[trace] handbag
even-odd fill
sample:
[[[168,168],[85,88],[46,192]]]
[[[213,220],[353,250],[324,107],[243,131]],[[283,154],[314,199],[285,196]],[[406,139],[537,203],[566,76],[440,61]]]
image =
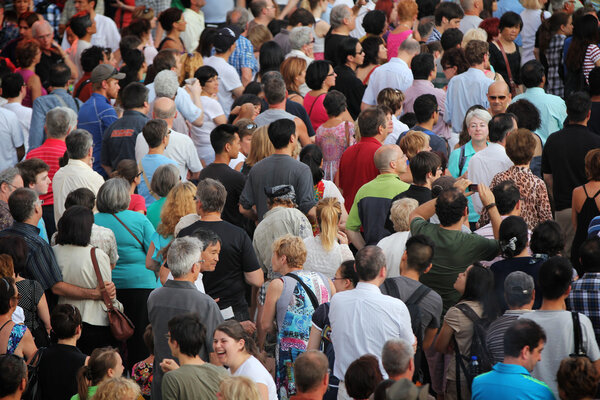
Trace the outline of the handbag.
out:
[[[39,364],[41,360],[45,347],[41,347],[36,352],[27,366],[28,372],[28,379],[26,389],[23,393],[22,398],[24,400],[39,400],[43,399],[40,385],[39,380]]]
[[[508,83],[510,88],[511,94],[514,97],[519,94],[520,91],[517,84],[514,82],[511,69],[510,66],[506,53],[500,41],[499,40],[496,42],[503,56],[504,61],[506,66],[508,78],[509,78],[509,82]]]
[[[124,341],[128,339],[133,335],[135,327],[131,320],[122,312],[119,310],[114,308],[112,303],[106,291],[103,279],[102,278],[95,253],[96,247],[91,247],[91,256],[93,265],[101,292],[103,300],[106,306],[108,315],[110,330],[115,339],[119,341]]]

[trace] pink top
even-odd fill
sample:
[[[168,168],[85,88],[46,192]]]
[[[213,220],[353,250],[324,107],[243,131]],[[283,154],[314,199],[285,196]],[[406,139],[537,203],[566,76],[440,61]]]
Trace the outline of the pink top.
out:
[[[15,72],[20,74],[23,78],[26,85],[28,81],[35,74],[32,70],[18,68]],[[26,95],[22,102],[22,105],[26,107],[32,107],[33,102],[31,94],[31,91],[28,87]],[[47,95],[47,92],[43,86],[42,87],[41,95]]]
[[[390,33],[387,38],[387,46],[388,62],[392,57],[397,57],[398,53],[399,46],[412,34],[412,30],[407,30],[396,34]]]
[[[128,209],[128,210],[137,211],[143,211],[145,215],[146,213],[146,208],[145,201],[144,197],[138,194],[132,194],[131,196],[130,203]]]
[[[339,162],[344,150],[355,143],[354,132],[354,123],[344,122],[336,126],[328,128],[322,126],[316,131],[315,142],[319,147],[323,154],[323,169],[325,174],[324,179],[329,180],[334,180],[339,167]],[[346,134],[346,123],[348,126],[348,134]]]
[[[310,93],[307,93],[304,98],[304,102],[303,104],[308,114],[312,124],[315,131],[320,127],[320,125],[327,121],[329,117],[328,116],[324,107],[323,103],[326,93],[321,94],[317,97],[313,97]]]

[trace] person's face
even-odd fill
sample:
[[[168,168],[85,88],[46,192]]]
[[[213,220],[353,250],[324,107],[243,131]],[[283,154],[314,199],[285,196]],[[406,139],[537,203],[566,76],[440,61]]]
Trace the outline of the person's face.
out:
[[[336,293],[344,291],[349,289],[349,279],[343,278],[341,268],[340,269],[339,267],[334,276],[333,283],[336,290]]]
[[[541,361],[541,354],[544,348],[545,342],[540,340],[538,346],[531,350],[531,349],[527,352],[527,356],[526,363],[527,364],[523,366],[530,372],[532,372],[534,368],[539,361]]]
[[[348,6],[348,10],[350,13],[350,17],[347,18],[347,26],[350,31],[354,30],[356,26],[356,17],[350,8]]]
[[[116,365],[113,369],[113,373],[112,377],[121,377],[124,371],[124,368],[122,359],[118,352],[114,354],[116,354],[116,358],[117,360]]]
[[[386,136],[390,134],[393,130],[393,118],[392,114],[386,114]]]
[[[284,268],[285,264],[285,256],[280,256],[275,252],[273,252],[272,259],[271,259],[273,271],[276,272],[282,272]]]
[[[223,332],[216,329],[213,336],[213,348],[216,354],[219,361],[224,365],[229,365],[234,357],[236,356],[244,350],[244,344],[243,340],[237,341],[232,338]]]
[[[324,81],[323,86],[325,89],[329,89],[331,87],[335,86],[335,80],[337,75],[335,73],[332,66],[329,66],[329,70],[325,80]]]
[[[457,30],[460,26],[461,18],[454,18],[450,20],[447,20],[444,16],[442,20],[442,25],[444,29],[455,28],[457,28]],[[446,22],[446,24],[443,23]]]
[[[36,37],[35,38],[38,42],[42,50],[50,49],[52,46],[53,36],[53,32],[51,28],[47,26],[44,26],[38,33]]]
[[[21,188],[24,186],[22,178],[20,175],[16,175],[12,182],[8,183],[9,182],[4,182],[6,183],[7,193],[7,197],[11,195],[16,189]]]
[[[14,8],[18,16],[25,12],[30,10],[30,0],[15,0],[14,4]]]
[[[90,12],[93,10],[92,5],[94,3],[92,3],[87,0],[75,0],[75,7],[77,11],[77,12],[86,11]]]
[[[229,157],[233,159],[237,158],[239,154],[240,148],[240,140],[238,135],[237,132],[234,136],[234,138],[230,144]]]
[[[18,291],[18,289],[16,285],[13,286],[15,292],[14,296],[10,299],[12,301],[10,302],[11,308],[16,308],[18,304],[20,297],[21,297]]]
[[[31,29],[27,23],[27,22],[23,20],[19,22],[19,32],[23,38],[28,39],[32,39],[32,33]]]
[[[507,86],[501,85],[491,85],[488,91],[488,99],[492,113],[495,115],[500,113],[504,113],[509,104],[511,100],[510,94],[508,91]]]
[[[563,5],[563,11],[568,14],[572,14],[574,12],[575,8],[575,0],[568,0],[570,1],[566,1]]]
[[[207,247],[202,253],[202,257],[204,261],[202,271],[214,271],[219,260],[219,256],[221,248],[221,245],[218,241],[216,244],[207,246]]]
[[[457,278],[453,286],[455,290],[457,290],[461,295],[464,294],[466,283],[468,273],[472,266],[470,266],[463,272],[459,273]]]
[[[362,65],[364,61],[364,56],[365,54],[362,48],[362,46],[359,41],[356,45],[354,60],[357,65]]]
[[[173,25],[174,29],[178,30],[180,32],[184,32],[186,28],[187,23],[182,15],[179,21],[178,21],[174,24]]]
[[[308,43],[303,46],[302,45],[302,50],[308,57],[313,58],[314,58],[314,44],[315,40],[313,36],[311,34],[309,43]]]
[[[106,92],[107,90],[107,97],[110,99],[116,99],[118,95],[118,92],[120,87],[119,83],[117,79],[112,78],[107,81]]]
[[[572,35],[573,31],[573,25],[572,16],[569,16],[567,23],[567,24],[562,27],[563,28],[563,32],[568,36]]]
[[[511,27],[504,27],[500,33],[501,36],[504,40],[509,41],[514,41],[517,37],[520,31],[520,28],[518,24],[517,26]]]
[[[51,182],[47,171],[46,171],[39,173],[36,177],[36,181],[31,188],[39,194],[47,194],[48,192],[49,185]]]
[[[267,18],[271,19],[275,18],[276,14],[276,5],[271,1],[267,1],[267,5],[264,10],[264,14]]]
[[[469,135],[474,142],[483,142],[487,140],[488,132],[488,124],[484,121],[474,116],[468,124],[468,131]]]
[[[383,63],[387,61],[388,55],[386,46],[384,44],[380,44],[377,56],[379,60],[380,63]],[[364,53],[363,55],[363,60],[364,58]]]
[[[306,75],[306,71],[307,70],[303,69],[302,70],[298,76],[296,78],[296,84],[299,86],[305,83]]]
[[[214,95],[218,93],[219,82],[218,77],[219,76],[214,76],[206,81],[204,87],[203,86],[204,91],[210,95]]]
[[[246,156],[248,155],[251,147],[252,135],[247,135],[242,139],[240,141],[240,151]]]
[[[445,76],[448,81],[454,76],[457,74],[457,66],[443,66],[443,72]]]

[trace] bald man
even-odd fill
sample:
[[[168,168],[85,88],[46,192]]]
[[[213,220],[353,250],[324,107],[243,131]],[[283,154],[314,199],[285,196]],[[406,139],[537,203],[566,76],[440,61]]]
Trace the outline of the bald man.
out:
[[[375,245],[383,238],[393,233],[384,227],[387,213],[391,205],[391,200],[397,195],[407,190],[410,186],[399,178],[399,174],[407,171],[407,158],[398,145],[381,146],[374,154],[374,163],[379,172],[378,176],[361,187],[356,194],[346,225],[347,232],[349,239],[358,250],[367,245]],[[359,231],[362,226],[363,234]]]
[[[180,175],[183,182],[193,179],[198,179],[202,166],[195,147],[191,138],[186,135],[173,130],[173,122],[177,115],[176,106],[174,100],[166,97],[157,97],[153,103],[152,117],[155,119],[161,119],[166,122],[170,131],[170,136],[169,143],[164,152],[165,156],[175,161],[180,172]],[[135,147],[135,157],[138,162],[148,153],[149,147],[143,135],[138,135]]]
[[[489,86],[487,94],[488,99],[490,106],[488,110],[492,116],[506,112],[506,110],[512,99],[512,98],[508,84],[505,81],[501,80],[493,83]]]

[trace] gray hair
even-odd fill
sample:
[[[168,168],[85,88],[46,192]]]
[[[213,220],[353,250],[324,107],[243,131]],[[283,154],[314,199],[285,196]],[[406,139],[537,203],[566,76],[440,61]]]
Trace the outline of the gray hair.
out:
[[[166,97],[172,99],[174,99],[177,93],[178,87],[179,89],[179,84],[176,72],[169,70],[161,70],[156,76],[154,80],[154,86],[156,97]]]
[[[14,167],[10,167],[1,171],[0,172],[0,184],[5,183],[12,184],[12,183],[17,175],[20,175],[20,171],[18,168]]]
[[[64,137],[72,130],[76,128],[77,124],[77,114],[70,107],[57,107],[47,112],[46,117],[45,126],[49,137],[56,138],[60,138]]]
[[[53,30],[52,26],[49,23],[49,22],[44,19],[42,19],[35,22],[34,23],[31,28],[32,30],[32,35],[35,39],[38,35],[40,33],[44,30]]]
[[[483,121],[487,124],[492,118],[492,117],[488,111],[480,109],[474,109],[467,114],[465,118],[465,122],[467,126],[471,123],[470,122],[473,118],[477,118]]]
[[[226,19],[227,25],[231,25],[236,26],[240,29],[241,33],[247,29],[247,25],[253,15],[245,8],[241,7],[236,7],[226,13]],[[238,11],[240,15],[237,21],[233,22],[231,16]]]
[[[128,209],[130,201],[130,183],[122,178],[111,178],[104,183],[98,190],[96,204],[98,211],[104,213],[116,213]]]
[[[330,15],[330,24],[332,29],[335,29],[340,26],[344,24],[344,19],[351,18],[352,12],[348,6],[342,4],[336,6],[332,8]]]
[[[23,222],[30,218],[35,211],[36,204],[39,198],[37,192],[29,188],[18,188],[8,197],[8,204],[11,216],[13,217],[16,222]]]
[[[190,273],[193,265],[200,261],[203,244],[199,239],[189,236],[174,239],[170,245],[167,255],[167,262],[170,270],[174,278],[180,278]]]
[[[550,0],[553,12],[557,12],[562,10],[564,6],[565,0]]]
[[[283,78],[279,72],[275,71],[271,71],[264,74],[267,75],[268,73],[266,80],[264,75],[262,79],[265,98],[268,104],[277,104],[281,103],[285,100],[286,92],[286,87],[285,82]]]
[[[409,366],[410,361],[414,355],[414,351],[412,345],[405,340],[401,339],[390,339],[383,345],[381,358],[384,369],[390,377],[400,375],[406,372]]]
[[[419,42],[412,38],[407,38],[409,39],[404,40],[400,46],[399,47],[399,51],[405,52],[411,54],[415,54],[415,55],[420,53],[420,46]]]
[[[419,205],[418,201],[412,198],[403,198],[393,202],[390,211],[390,221],[392,221],[395,232],[404,232],[410,230],[409,216],[411,212],[415,210]]]
[[[202,209],[206,212],[217,212],[221,213],[224,207],[227,195],[227,191],[222,183],[216,180],[209,178],[205,178],[198,183],[196,196],[198,202],[202,203]]]
[[[475,40],[480,40],[486,42],[487,42],[488,36],[487,32],[484,29],[480,28],[473,28],[465,32],[461,45],[462,48],[466,48],[467,45],[470,41]]]
[[[154,118],[163,120],[173,118],[176,116],[176,106],[174,102],[172,103],[170,107],[166,109],[157,107],[155,101],[153,111],[154,115]],[[168,100],[172,101],[171,99]]]
[[[385,255],[380,247],[373,245],[369,245],[364,247],[356,253],[355,260],[355,269],[360,281],[371,281],[375,279],[380,272],[382,268],[386,266],[386,260]]]
[[[90,148],[93,146],[93,138],[91,134],[86,130],[82,129],[75,129],[66,137],[65,141],[68,155],[70,159],[78,160],[82,159],[86,157]]]
[[[291,30],[289,36],[289,40],[291,48],[292,49],[300,50],[304,45],[311,43],[311,37],[313,34],[312,28],[308,27],[296,27]]]
[[[155,171],[152,177],[150,188],[154,193],[161,197],[166,197],[172,188],[179,183],[181,179],[179,169],[173,164],[165,164],[158,167]]]

